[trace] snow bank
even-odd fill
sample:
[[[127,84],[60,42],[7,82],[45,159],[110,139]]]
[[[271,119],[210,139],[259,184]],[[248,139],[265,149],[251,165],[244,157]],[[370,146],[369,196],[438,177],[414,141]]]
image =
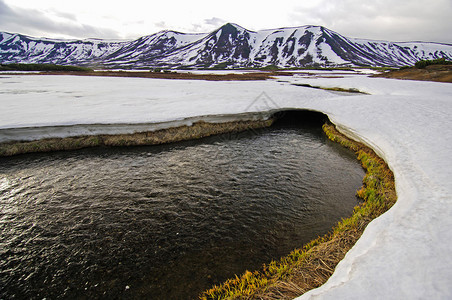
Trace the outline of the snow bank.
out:
[[[50,127],[98,124],[152,124],[208,115],[229,114],[285,108],[300,108],[321,111],[327,114],[342,132],[368,145],[384,158],[395,174],[398,202],[385,214],[371,222],[357,243],[340,263],[329,281],[321,287],[305,294],[299,299],[396,299],[417,298],[452,299],[452,230],[452,189],[450,157],[452,153],[452,84],[406,81],[358,76],[348,76],[344,78],[324,78],[282,77],[277,80],[246,82],[171,81],[155,79],[52,76],[30,76],[0,76],[0,138],[5,130],[16,130],[33,127]],[[319,90],[296,86],[292,83],[331,87],[356,88],[372,95],[343,96]]]
[[[288,84],[275,81],[229,82],[219,82],[203,81],[126,78],[59,76],[31,76],[0,76],[1,109],[0,114],[0,129],[34,127],[67,126],[85,124],[127,124],[156,123],[184,119],[189,117],[220,114],[233,114],[256,111],[263,111],[278,107],[287,103],[296,106],[299,101],[311,101],[335,96],[322,91],[307,90],[302,93],[300,89],[292,88],[292,101],[284,101]]]
[[[452,123],[450,119],[452,112],[452,85],[448,84],[363,78],[349,79],[315,80],[315,85],[348,88],[353,87],[373,94],[373,96],[351,98],[347,101],[341,100],[334,109],[324,107],[331,112],[333,122],[337,123],[342,131],[374,148],[388,163],[395,175],[398,203],[385,214],[371,223],[357,243],[337,267],[334,274],[325,285],[304,295],[299,299],[365,299],[370,298],[393,299],[450,299],[452,295],[452,258],[450,254],[452,235],[449,229],[452,225],[452,189],[450,156],[452,152]],[[312,80],[303,80],[312,84]]]

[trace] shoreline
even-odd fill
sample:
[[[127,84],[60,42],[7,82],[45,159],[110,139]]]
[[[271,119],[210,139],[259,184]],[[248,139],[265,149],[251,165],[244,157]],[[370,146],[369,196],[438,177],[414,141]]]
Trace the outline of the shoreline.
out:
[[[142,146],[163,144],[181,141],[204,138],[213,135],[238,132],[272,126],[274,119],[270,118],[264,118],[255,120],[244,120],[220,122],[208,122],[201,120],[196,121],[189,125],[186,124],[173,127],[144,131],[132,133],[110,134],[83,135],[75,136],[46,138],[42,139],[26,141],[12,141],[0,143],[0,157],[32,153],[41,153],[45,152],[75,150],[92,147]]]
[[[197,116],[228,115],[250,111],[267,111],[273,109],[307,109],[326,113],[341,132],[375,150],[378,155],[386,161],[395,175],[398,199],[392,208],[369,224],[361,237],[338,265],[329,280],[321,286],[303,295],[300,299],[320,298],[325,299],[348,298],[352,295],[361,298],[386,298],[447,297],[452,296],[451,284],[452,270],[443,267],[451,262],[450,252],[452,233],[443,229],[452,226],[452,207],[448,201],[452,194],[449,165],[451,146],[444,137],[451,136],[452,85],[443,83],[352,76],[341,78],[312,78],[299,76],[280,80],[241,82],[217,82],[170,80],[107,79],[72,76],[13,76],[0,78],[5,93],[2,112],[3,128],[65,124],[101,124],[164,122]],[[348,96],[295,86],[290,83],[302,83],[327,87],[356,88],[372,95]]]
[[[344,258],[346,254],[360,238],[366,227],[371,221],[381,215],[393,206],[397,199],[395,188],[394,174],[389,168],[385,161],[381,158],[370,148],[361,143],[354,141],[338,131],[334,124],[326,123],[322,128],[329,139],[355,152],[362,166],[366,171],[361,189],[357,191],[357,196],[365,201],[356,206],[351,217],[344,219],[335,226],[332,231],[310,242],[277,261],[273,261],[268,265],[264,265],[262,270],[252,272],[246,271],[241,275],[209,290],[201,293],[200,298],[204,300],[209,299],[292,299],[300,296],[307,292],[324,284],[330,278],[339,262]]]
[[[273,299],[290,299],[298,296],[325,283],[332,274],[336,265],[342,260],[347,252],[358,240],[368,223],[386,211],[394,204],[396,199],[394,183],[394,176],[384,161],[370,148],[347,137],[338,131],[335,126],[327,121],[323,129],[328,138],[355,152],[362,165],[366,170],[366,174],[363,180],[363,188],[356,194],[366,201],[355,208],[351,217],[343,220],[328,233],[293,251],[287,256],[264,266],[262,270],[253,272],[246,271],[243,275],[227,281],[221,285],[201,293],[201,299],[212,299],[239,298],[243,297]],[[10,142],[0,143],[0,156],[9,156],[29,153],[74,150],[91,147],[137,146],[161,144],[201,138],[213,135],[251,130],[271,126],[278,118],[278,113],[283,114],[291,110],[281,110],[276,112],[264,114],[254,114],[254,119],[210,123],[199,119],[190,125],[185,125],[129,134],[106,134],[57,138],[49,138],[32,141]],[[302,112],[311,112],[307,110],[295,110]]]

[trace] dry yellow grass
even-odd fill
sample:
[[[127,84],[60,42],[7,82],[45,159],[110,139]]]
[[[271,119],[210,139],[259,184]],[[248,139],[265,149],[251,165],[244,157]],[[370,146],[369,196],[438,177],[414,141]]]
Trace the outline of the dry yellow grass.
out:
[[[374,77],[380,77],[400,79],[411,80],[430,81],[443,82],[447,82],[452,83],[452,65],[430,65],[426,67],[421,69],[419,69],[414,67],[397,70],[394,70],[377,75],[374,75]]]
[[[85,76],[117,77],[132,77],[143,78],[166,79],[191,80],[223,81],[238,81],[261,80],[265,80],[273,78],[276,76],[290,76],[294,73],[286,72],[270,71],[235,73],[232,69],[230,74],[199,74],[187,72],[188,73],[182,73],[174,71],[166,72],[148,72],[144,71],[140,72],[114,71],[99,71],[77,72],[57,71],[59,72],[45,72],[39,74],[41,75],[62,75]]]
[[[243,275],[227,281],[220,286],[216,286],[200,295],[200,299],[292,299],[304,293],[325,283],[334,271],[335,267],[359,238],[369,222],[389,209],[396,202],[396,195],[393,175],[386,163],[367,147],[349,139],[337,131],[333,125],[325,124],[323,128],[329,138],[356,152],[359,159],[366,170],[366,174],[363,180],[363,187],[356,193],[366,201],[355,208],[352,216],[339,222],[331,232],[310,242],[302,248],[294,250],[287,256],[266,266],[262,270],[253,272],[246,271]]]
[[[232,279],[201,294],[199,299],[291,299],[323,284],[330,277],[338,263],[359,238],[369,222],[389,209],[396,202],[396,197],[393,174],[384,161],[375,154],[371,149],[348,138],[338,132],[332,124],[325,124],[323,128],[327,136],[332,140],[356,152],[359,159],[366,170],[366,174],[363,180],[363,187],[356,194],[366,201],[355,208],[352,217],[343,220],[329,233],[312,241],[299,249],[294,250],[287,256],[264,266],[260,271],[251,272],[247,271],[241,276]],[[7,156],[25,153],[80,149],[85,147],[108,146],[152,145],[199,138],[222,133],[235,132],[271,126],[273,119],[262,121],[242,121],[222,123],[214,123],[198,122],[190,126],[184,126],[150,132],[145,132],[128,135],[107,135],[74,137],[70,138],[50,139],[28,142],[17,142],[0,144],[0,156]]]
[[[102,146],[112,147],[115,146],[133,146],[154,145],[193,139],[197,139],[213,135],[234,132],[238,132],[271,126],[273,119],[267,120],[259,120],[241,121],[218,123],[209,123],[201,121],[195,123],[191,126],[183,126],[153,131],[130,134],[110,135],[85,136],[62,138],[52,138],[33,141],[21,141],[5,143],[0,143],[0,156],[10,156],[27,153],[44,152],[67,150],[73,150],[91,147]]]

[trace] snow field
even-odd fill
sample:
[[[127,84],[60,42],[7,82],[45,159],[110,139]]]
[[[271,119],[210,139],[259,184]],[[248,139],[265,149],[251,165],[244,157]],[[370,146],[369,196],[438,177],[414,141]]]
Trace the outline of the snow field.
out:
[[[71,136],[70,125],[111,124],[149,124],[212,115],[235,114],[250,111],[267,111],[272,109],[295,108],[316,110],[326,113],[342,132],[374,149],[388,164],[395,176],[398,201],[389,211],[370,223],[363,235],[340,263],[327,283],[303,295],[299,299],[395,299],[420,298],[452,299],[452,230],[452,175],[450,157],[452,153],[452,84],[406,81],[352,75],[341,78],[280,77],[276,80],[243,82],[220,82],[126,78],[14,75],[0,77],[0,141],[8,131],[22,129],[24,136],[31,134],[26,128],[35,127],[45,128],[48,135],[52,135],[52,128],[64,125],[69,127],[67,134]],[[354,88],[372,95],[343,96],[321,90],[297,86],[292,83],[329,87]]]

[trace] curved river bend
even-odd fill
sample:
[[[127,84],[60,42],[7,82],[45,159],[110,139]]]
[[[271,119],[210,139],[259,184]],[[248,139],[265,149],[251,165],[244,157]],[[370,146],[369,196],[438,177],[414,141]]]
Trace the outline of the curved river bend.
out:
[[[318,125],[277,125],[267,129],[160,146],[106,149],[102,148],[78,151],[27,155],[0,159],[0,298],[132,298],[177,299],[195,298],[199,292],[246,270],[259,269],[262,264],[287,254],[293,249],[326,232],[342,218],[351,215],[353,207],[358,203],[354,192],[360,187],[364,172],[351,152],[327,140]]]

